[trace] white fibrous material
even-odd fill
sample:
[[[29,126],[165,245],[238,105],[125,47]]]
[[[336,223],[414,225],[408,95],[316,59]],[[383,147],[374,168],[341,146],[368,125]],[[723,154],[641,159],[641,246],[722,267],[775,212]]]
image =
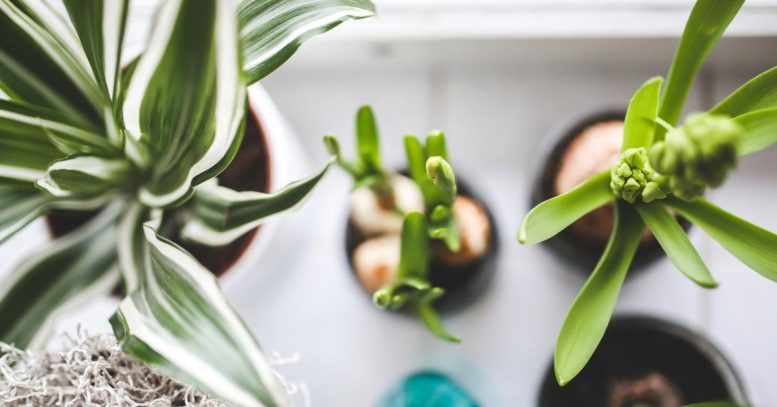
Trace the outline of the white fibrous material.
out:
[[[57,353],[48,353],[40,351],[25,351],[0,342],[0,405],[10,407],[39,406],[91,407],[103,406],[136,407],[169,407],[176,406],[199,407],[230,407],[228,403],[209,397],[188,386],[172,380],[133,360],[121,350],[113,335],[88,336],[79,333],[76,338],[66,337],[65,351]],[[301,397],[303,406],[310,406],[310,399],[307,387],[304,382],[288,382],[276,372],[290,396]],[[269,357],[270,363],[274,367],[297,362],[300,358],[296,354],[289,358],[284,358],[275,353]]]

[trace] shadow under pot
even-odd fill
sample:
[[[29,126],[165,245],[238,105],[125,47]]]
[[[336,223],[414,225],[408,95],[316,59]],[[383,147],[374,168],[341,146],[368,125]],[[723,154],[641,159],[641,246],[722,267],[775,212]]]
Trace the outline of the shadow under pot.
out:
[[[245,133],[235,158],[223,172],[218,176],[219,184],[238,191],[246,191],[269,192],[270,185],[270,159],[267,141],[260,121],[255,111],[248,109],[246,116]],[[170,230],[177,232],[172,236],[167,236],[180,245],[190,253],[203,265],[215,275],[219,277],[225,274],[245,252],[254,239],[259,228],[252,230],[229,244],[218,247],[213,247],[185,241],[179,236],[183,224],[171,225]],[[51,235],[56,238],[66,235],[96,216],[97,212],[55,210],[46,215],[46,222]],[[186,205],[172,210],[175,211],[187,209]],[[176,219],[174,212],[170,218]]]
[[[612,167],[620,157],[623,134],[623,126],[625,115],[624,111],[607,111],[598,114],[588,115],[573,121],[559,132],[551,134],[552,147],[546,155],[532,188],[530,206],[533,207],[546,200],[569,191],[592,176]],[[611,203],[588,213],[561,232],[543,243],[547,247],[571,264],[579,271],[590,274],[604,251],[614,224],[614,210]],[[632,263],[631,270],[640,270],[665,254],[651,233],[646,230]],[[684,219],[678,218],[682,227],[687,231],[691,224]]]
[[[542,385],[539,402],[539,407],[630,407],[640,405],[656,407],[680,407],[688,404],[713,401],[731,401],[743,405],[748,403],[744,387],[733,367],[713,344],[699,334],[679,325],[655,318],[632,316],[615,318],[609,326],[599,346],[586,366],[579,375],[563,388],[557,384],[552,366],[547,370]]]
[[[493,215],[480,196],[470,185],[458,177],[458,195],[453,207],[454,215],[460,230],[461,250],[457,253],[450,252],[440,240],[431,240],[428,279],[431,285],[445,289],[444,295],[432,303],[439,312],[452,312],[465,308],[484,295],[495,274],[498,250],[498,235]],[[360,286],[371,298],[375,291],[393,282],[399,262],[400,235],[402,224],[402,216],[393,210],[383,208],[374,193],[365,187],[352,191],[350,198],[351,206],[345,236],[345,248],[352,274]],[[414,182],[403,173],[391,175],[391,180],[397,205],[405,210],[424,211],[423,199]]]

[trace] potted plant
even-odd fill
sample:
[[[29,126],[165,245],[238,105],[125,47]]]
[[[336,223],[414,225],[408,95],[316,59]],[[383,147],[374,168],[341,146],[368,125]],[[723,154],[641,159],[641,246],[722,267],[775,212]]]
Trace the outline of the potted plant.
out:
[[[371,107],[362,106],[356,114],[357,159],[351,160],[343,159],[337,139],[332,135],[325,136],[325,143],[341,168],[352,176],[355,185],[349,196],[350,211],[346,234],[346,251],[353,273],[363,289],[369,293],[378,307],[393,310],[408,309],[441,339],[458,342],[458,338],[446,332],[436,311],[462,308],[481,294],[493,276],[497,244],[495,224],[485,205],[471,189],[457,179],[449,162],[445,137],[441,131],[431,132],[423,144],[415,135],[407,135],[404,140],[409,172],[396,172],[385,169],[381,158],[377,125]]]
[[[596,352],[588,363],[587,368],[580,373],[573,382],[564,387],[558,387],[552,365],[548,370],[543,380],[538,403],[540,407],[581,406],[629,407],[639,405],[658,407],[678,407],[690,404],[711,401],[731,400],[731,406],[747,405],[747,398],[743,384],[733,367],[714,345],[699,334],[679,325],[660,319],[636,316],[622,316],[614,319],[608,328]]]
[[[705,188],[721,186],[729,170],[734,168],[738,157],[764,149],[777,140],[777,69],[773,68],[749,81],[707,112],[690,115],[682,126],[675,127],[693,80],[707,56],[744,1],[719,2],[702,0],[695,4],[678,47],[666,83],[659,77],[648,80],[632,97],[625,117],[620,157],[615,165],[594,175],[567,192],[540,203],[527,214],[519,228],[518,239],[523,244],[539,243],[559,233],[582,216],[610,202],[615,208],[614,227],[603,254],[571,308],[562,326],[556,346],[554,362],[556,379],[561,386],[569,383],[586,365],[600,341],[610,320],[621,286],[646,229],[650,230],[673,264],[684,274],[702,287],[711,288],[717,284],[672,213],[678,214],[700,228],[749,267],[772,280],[777,280],[777,235],[737,217],[712,204],[702,197]]]
[[[563,122],[549,133],[545,146],[550,147],[544,155],[535,178],[530,196],[530,203],[532,207],[542,202],[569,191],[588,178],[612,167],[620,157],[625,111],[609,109],[574,117],[570,120]],[[569,265],[569,269],[577,272],[588,273],[595,267],[612,231],[614,217],[613,206],[610,204],[599,207],[578,219],[556,235],[544,241],[543,245],[556,254]],[[648,230],[643,237],[632,261],[632,271],[640,271],[664,254],[653,235]],[[678,222],[687,230],[690,225],[686,220],[680,217]]]
[[[48,211],[63,209],[98,213],[20,265],[0,289],[0,339],[23,348],[41,345],[47,328],[59,312],[75,301],[112,289],[120,279],[125,297],[110,322],[124,352],[161,373],[237,405],[286,405],[286,397],[251,333],[225,299],[214,276],[171,237],[207,245],[222,245],[239,239],[271,215],[286,211],[304,198],[324,174],[329,165],[311,177],[289,185],[272,194],[232,190],[216,180],[234,160],[244,143],[258,143],[256,130],[245,139],[245,128],[257,125],[246,101],[246,88],[280,66],[308,38],[350,19],[371,16],[374,7],[368,0],[318,1],[168,1],[160,6],[147,47],[140,57],[123,70],[119,67],[128,1],[64,1],[70,19],[63,19],[45,1],[0,1],[0,88],[6,96],[0,103],[0,243]],[[235,172],[261,183],[261,153]],[[52,219],[53,230],[65,231],[62,223]]]

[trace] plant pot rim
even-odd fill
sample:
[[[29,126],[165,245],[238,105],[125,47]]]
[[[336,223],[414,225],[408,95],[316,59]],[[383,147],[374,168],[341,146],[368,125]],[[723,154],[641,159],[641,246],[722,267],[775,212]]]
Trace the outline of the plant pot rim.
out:
[[[750,401],[742,374],[737,371],[733,363],[707,335],[701,331],[685,325],[680,322],[663,317],[641,313],[624,313],[613,316],[607,329],[627,329],[634,327],[646,328],[678,339],[693,347],[708,360],[722,380],[733,401],[749,406]],[[553,361],[551,357],[550,366],[543,373],[538,394],[538,406],[540,402],[546,382],[546,378],[555,377],[553,371]]]

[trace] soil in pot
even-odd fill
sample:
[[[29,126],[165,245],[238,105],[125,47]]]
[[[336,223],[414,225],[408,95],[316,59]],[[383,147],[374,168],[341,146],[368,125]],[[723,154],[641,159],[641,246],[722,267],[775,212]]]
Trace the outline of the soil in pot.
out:
[[[260,192],[269,192],[270,186],[270,158],[266,138],[256,113],[251,110],[246,114],[246,124],[245,133],[239,149],[234,159],[230,164],[218,177],[220,184],[238,191],[250,190]],[[182,241],[178,235],[171,238],[178,243],[193,255],[202,264],[217,276],[223,275],[237,260],[245,251],[256,236],[258,228],[249,232],[227,245],[219,247],[213,247]],[[46,218],[47,224],[53,237],[60,237],[74,230],[96,215],[96,212],[62,211],[51,211]]]
[[[433,304],[438,311],[450,312],[465,308],[485,293],[495,273],[498,250],[498,235],[493,215],[478,194],[460,177],[456,180],[458,184],[458,196],[456,205],[463,209],[457,213],[464,213],[471,211],[487,219],[488,226],[485,239],[487,245],[483,254],[475,258],[469,258],[449,251],[441,241],[434,240],[431,247],[432,256],[428,277],[431,284],[444,289],[446,293]],[[361,245],[369,240],[376,243],[375,234],[366,233],[357,226],[353,216],[349,216],[345,236],[345,248],[352,274],[359,285],[371,300],[373,292],[381,286],[371,286],[359,277],[354,262],[354,253]],[[398,261],[398,235],[386,235],[376,239],[391,241],[397,248],[392,259],[385,259],[385,263],[396,265]],[[468,252],[467,242],[462,240],[462,253]]]
[[[697,334],[683,327],[658,319],[639,317],[626,317],[613,320],[594,355],[580,374],[563,388],[557,384],[552,365],[546,372],[539,399],[539,407],[631,407],[637,405],[646,405],[656,407],[677,407],[698,402],[727,400],[746,403],[744,388],[732,367],[712,344]]]
[[[588,116],[567,127],[559,134],[551,138],[555,143],[546,158],[532,189],[530,206],[533,207],[546,200],[570,190],[590,177],[613,166],[619,159],[623,133],[624,112],[610,111]],[[546,246],[574,265],[577,270],[590,273],[603,253],[614,224],[613,209],[611,205],[606,205],[586,215],[552,238],[544,242]],[[632,263],[632,271],[642,268],[663,255],[660,245],[647,230]],[[686,230],[691,226],[685,219],[680,219],[681,224]]]

